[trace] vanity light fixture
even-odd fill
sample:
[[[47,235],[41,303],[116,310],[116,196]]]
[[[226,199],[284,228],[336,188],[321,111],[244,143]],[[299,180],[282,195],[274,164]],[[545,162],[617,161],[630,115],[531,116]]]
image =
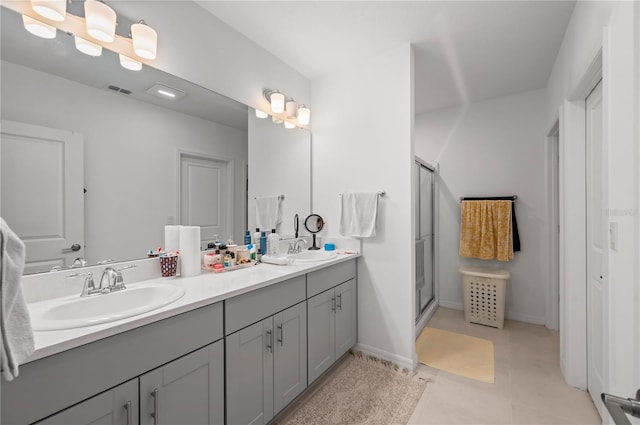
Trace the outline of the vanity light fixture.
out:
[[[297,113],[297,104],[293,98],[291,97],[287,97],[285,101],[285,109],[286,117],[289,118],[295,118]]]
[[[96,57],[101,56],[102,52],[102,46],[99,45],[80,37],[76,35],[74,39],[76,49],[87,55]]]
[[[284,127],[287,129],[292,129],[296,127],[295,124],[289,121],[284,121]]]
[[[66,14],[67,4],[67,0],[30,0],[31,6],[34,11],[41,16],[53,21],[60,22],[64,21]]]
[[[142,63],[129,57],[122,54],[119,54],[119,59],[121,66],[125,68],[126,69],[134,71],[140,71],[142,68]]]
[[[271,111],[274,113],[283,113],[285,109],[285,96],[277,90],[265,90],[263,93],[264,97],[271,103]]]
[[[114,41],[115,37],[116,20],[117,16],[115,11],[105,3],[97,0],[85,0],[84,6],[87,32],[94,38],[100,41],[110,43]]]
[[[23,23],[26,30],[30,33],[36,36],[47,39],[54,39],[56,36],[56,28],[53,26],[44,23],[25,15],[22,15]]]
[[[258,109],[255,109],[255,114],[257,118],[259,118],[263,119],[268,117],[269,116],[268,113],[265,112]]]
[[[303,104],[301,104],[298,108],[297,113],[298,123],[301,125],[309,125],[310,121],[310,109]]]
[[[275,116],[272,116],[272,122],[275,124],[281,124],[285,121],[284,120]]]
[[[157,83],[147,90],[147,93],[160,98],[167,100],[176,101],[185,97],[187,92],[159,83]]]
[[[146,59],[155,59],[157,55],[157,32],[152,28],[145,24],[141,19],[138,23],[131,25],[131,34],[134,51],[139,57]]]

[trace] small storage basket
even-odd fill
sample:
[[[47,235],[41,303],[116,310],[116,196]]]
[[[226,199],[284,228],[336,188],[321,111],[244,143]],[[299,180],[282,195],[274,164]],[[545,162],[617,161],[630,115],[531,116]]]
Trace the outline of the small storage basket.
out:
[[[465,321],[491,326],[498,328],[503,328],[504,324],[504,319],[506,288],[506,283],[510,276],[509,271],[501,269],[494,269],[470,266],[464,266],[459,269],[462,276],[465,313]]]

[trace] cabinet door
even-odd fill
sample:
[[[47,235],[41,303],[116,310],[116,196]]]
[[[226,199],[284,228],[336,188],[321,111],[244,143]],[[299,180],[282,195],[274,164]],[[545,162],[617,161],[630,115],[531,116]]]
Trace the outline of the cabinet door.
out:
[[[224,366],[223,341],[221,340],[215,343],[176,360],[164,366],[154,370],[140,377],[140,416],[142,424],[224,424],[224,380],[223,371]]]
[[[273,316],[275,337],[274,354],[274,415],[286,406],[307,387],[307,324],[306,303],[302,302]]]
[[[100,394],[48,418],[38,423],[38,425],[138,425],[138,389],[137,378],[123,384],[113,389]]]
[[[340,285],[335,288],[336,305],[335,320],[335,352],[336,359],[340,357],[356,344],[357,336],[357,297],[355,280],[353,279]]]
[[[262,321],[234,333],[226,337],[226,390],[227,423],[232,425],[255,424],[266,424],[273,416],[273,355],[274,341],[272,316]]]
[[[309,386],[313,382],[335,362],[335,306],[334,289],[330,289],[315,296],[307,300],[308,320],[308,382]]]

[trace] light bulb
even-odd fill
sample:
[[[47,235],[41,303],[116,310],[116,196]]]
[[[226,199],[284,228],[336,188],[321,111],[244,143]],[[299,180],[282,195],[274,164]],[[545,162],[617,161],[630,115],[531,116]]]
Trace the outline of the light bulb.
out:
[[[50,25],[44,23],[23,14],[23,24],[26,30],[32,34],[42,38],[48,39],[52,39],[56,37],[56,28]]]
[[[106,4],[96,0],[85,0],[85,15],[87,32],[94,38],[100,41],[107,42],[113,42],[115,38],[116,14],[114,10]]]
[[[267,118],[268,116],[268,114],[267,113],[257,109],[256,108],[255,113],[256,117],[259,118]]]
[[[48,19],[53,21],[60,22],[64,21],[66,14],[67,0],[31,0],[31,6],[34,11],[38,14]]]
[[[120,65],[126,69],[134,71],[140,71],[142,68],[142,63],[122,54],[119,54]]]
[[[297,109],[297,104],[294,100],[294,99],[290,97],[286,99],[285,105],[285,109],[287,118],[292,118],[296,117]]]
[[[78,50],[85,54],[96,57],[101,56],[102,52],[102,46],[101,46],[90,41],[84,39],[78,36],[74,36],[75,46]]]
[[[139,57],[152,60],[156,58],[157,54],[157,33],[154,29],[143,23],[136,23],[131,26],[131,33],[134,51]]]
[[[308,108],[303,104],[301,104],[298,109],[298,123],[302,125],[308,125],[310,122],[310,109]]]
[[[273,92],[270,97],[271,103],[271,109],[273,113],[282,113],[284,112],[285,96],[281,93],[277,92]]]

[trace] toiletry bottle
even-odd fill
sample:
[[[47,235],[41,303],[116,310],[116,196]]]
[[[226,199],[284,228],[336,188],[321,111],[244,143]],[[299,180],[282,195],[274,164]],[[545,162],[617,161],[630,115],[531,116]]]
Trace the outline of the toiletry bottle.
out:
[[[256,230],[253,234],[251,243],[258,248],[260,243],[260,229],[258,228],[256,228]]]
[[[231,257],[228,251],[227,252],[224,257],[224,262],[223,264],[224,268],[228,268],[231,267]]]
[[[244,238],[244,245],[252,244],[251,243],[251,235],[249,230],[246,230],[246,232]]]
[[[267,239],[267,254],[270,255],[274,256],[278,254],[279,250],[279,236],[276,232],[276,229],[272,229],[272,230]]]
[[[250,261],[255,261],[257,260],[256,249],[255,245],[252,244],[246,245],[249,252]]]
[[[260,254],[263,255],[267,254],[267,238],[266,233],[264,230],[262,233],[261,231],[260,242]]]

